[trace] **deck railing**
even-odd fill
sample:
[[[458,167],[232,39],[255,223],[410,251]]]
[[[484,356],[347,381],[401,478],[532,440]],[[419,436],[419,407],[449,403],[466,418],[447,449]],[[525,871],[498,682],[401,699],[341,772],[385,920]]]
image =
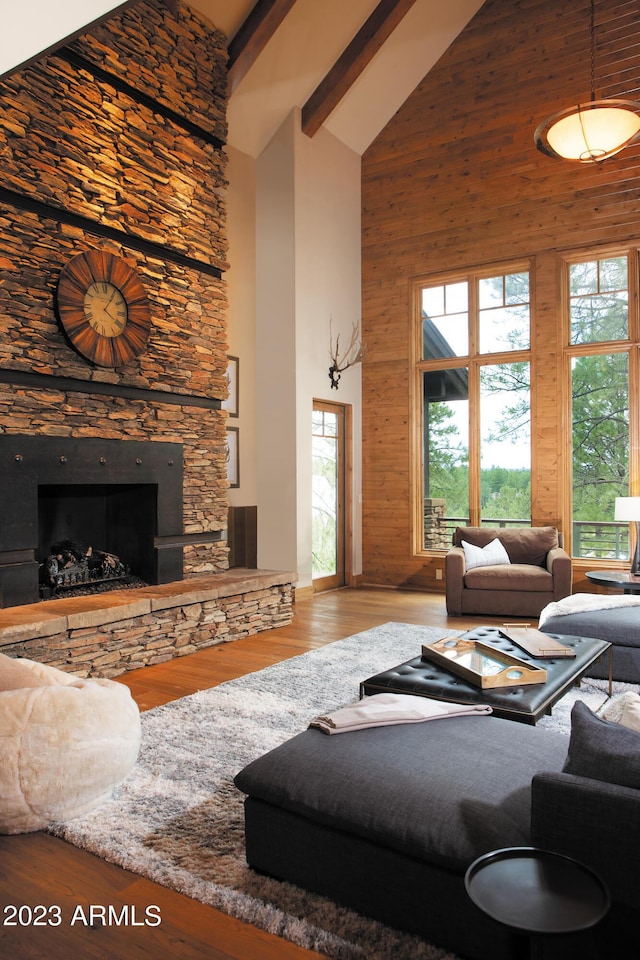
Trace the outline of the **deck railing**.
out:
[[[573,534],[573,557],[580,557],[607,560],[629,560],[629,523],[574,521],[572,526]]]
[[[630,555],[629,548],[629,524],[625,522],[608,522],[574,521],[572,525],[572,555],[577,558],[604,560],[628,560]],[[438,530],[440,544],[451,544],[452,536],[456,526],[469,526],[469,517],[447,517],[441,517]],[[531,526],[531,519],[513,518],[484,518],[481,522],[481,526],[501,528]],[[436,544],[429,544],[428,538],[424,541],[427,548]]]

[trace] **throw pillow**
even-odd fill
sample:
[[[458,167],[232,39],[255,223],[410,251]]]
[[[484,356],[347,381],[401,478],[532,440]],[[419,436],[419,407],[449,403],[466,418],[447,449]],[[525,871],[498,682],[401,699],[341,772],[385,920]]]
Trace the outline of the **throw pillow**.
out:
[[[500,540],[496,538],[482,548],[476,546],[464,540],[460,541],[465,552],[465,561],[466,569],[469,570],[475,567],[500,564],[509,564],[510,560],[506,550]]]
[[[618,723],[633,730],[640,732],[640,695],[632,692],[626,692],[609,701],[604,708],[599,711],[598,716],[602,719]]]
[[[629,787],[640,789],[640,733],[618,724],[598,718],[583,701],[576,701],[571,711],[571,731],[568,755],[563,770],[567,773]]]

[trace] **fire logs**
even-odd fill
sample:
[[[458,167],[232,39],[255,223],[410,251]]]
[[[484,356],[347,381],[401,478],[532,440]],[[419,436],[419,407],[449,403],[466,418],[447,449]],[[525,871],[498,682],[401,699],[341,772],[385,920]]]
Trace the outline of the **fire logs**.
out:
[[[63,589],[73,588],[86,584],[122,579],[128,576],[130,570],[116,555],[95,549],[91,546],[87,547],[73,540],[63,540],[51,546],[51,553],[40,566],[40,584],[54,592]]]

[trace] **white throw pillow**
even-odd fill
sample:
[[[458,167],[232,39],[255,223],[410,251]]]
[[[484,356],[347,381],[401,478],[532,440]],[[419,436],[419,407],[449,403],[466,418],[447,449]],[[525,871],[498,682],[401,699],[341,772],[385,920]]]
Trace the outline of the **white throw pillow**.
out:
[[[607,702],[604,708],[600,710],[598,714],[601,718],[612,722],[616,722],[621,725],[640,732],[640,696],[632,692],[626,692]]]
[[[492,541],[482,548],[461,540],[461,543],[464,550],[466,569],[469,570],[475,567],[500,564],[510,564],[510,559],[504,546],[498,538]]]

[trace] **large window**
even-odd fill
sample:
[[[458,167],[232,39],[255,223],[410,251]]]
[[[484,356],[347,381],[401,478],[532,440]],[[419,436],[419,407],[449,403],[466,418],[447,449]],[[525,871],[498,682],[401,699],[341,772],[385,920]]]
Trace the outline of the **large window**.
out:
[[[417,371],[418,411],[422,425],[422,493],[420,505],[421,550],[445,549],[450,545],[452,528],[458,524],[521,525],[531,521],[530,393],[530,293],[528,264],[516,264],[508,269],[487,273],[472,273],[419,284],[417,294],[420,347]]]
[[[571,502],[571,548],[574,557],[604,560],[628,559],[629,555],[629,525],[614,521],[615,497],[630,495],[631,449],[637,446],[637,418],[630,402],[630,384],[637,384],[637,342],[638,320],[631,305],[635,302],[632,286],[634,260],[626,250],[620,254],[566,263],[566,278],[568,310],[567,365],[569,387],[571,434],[570,498]]]

